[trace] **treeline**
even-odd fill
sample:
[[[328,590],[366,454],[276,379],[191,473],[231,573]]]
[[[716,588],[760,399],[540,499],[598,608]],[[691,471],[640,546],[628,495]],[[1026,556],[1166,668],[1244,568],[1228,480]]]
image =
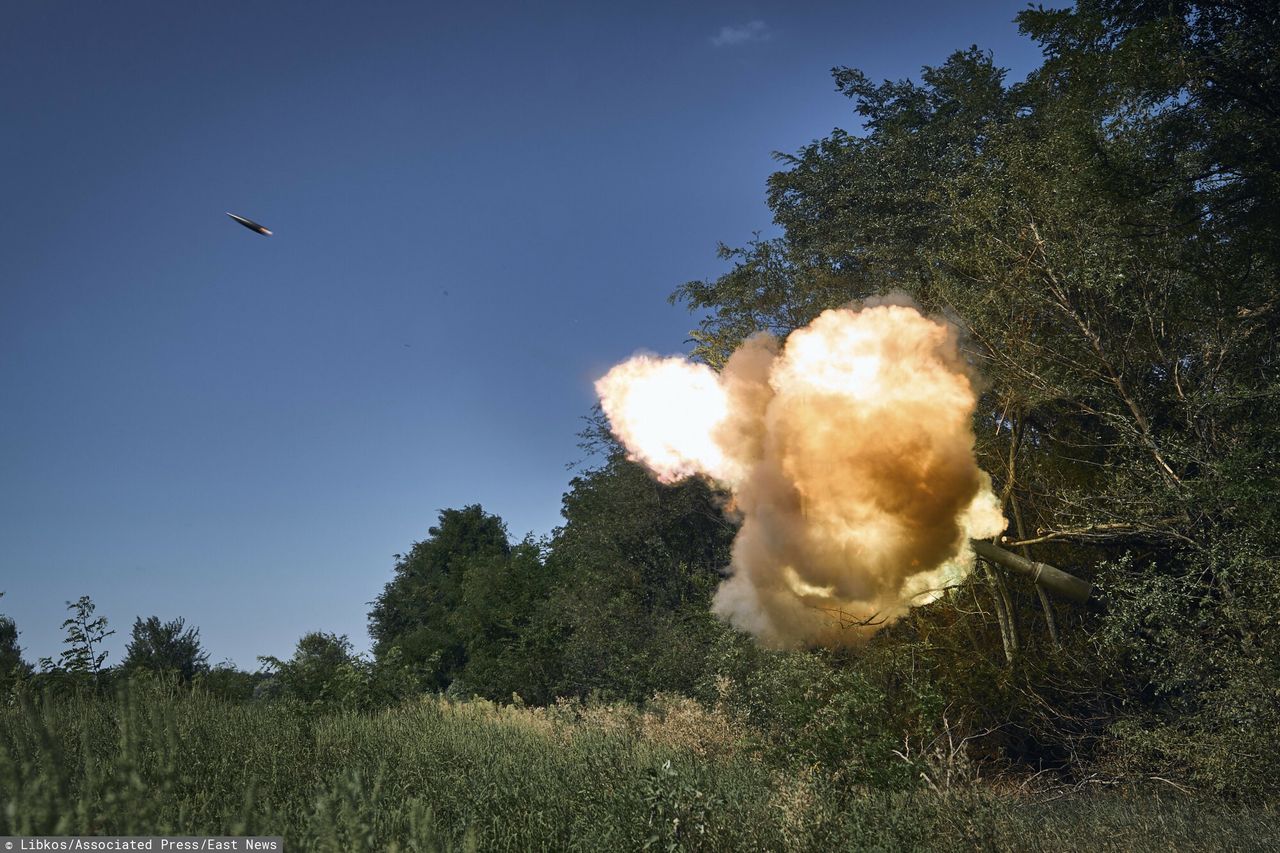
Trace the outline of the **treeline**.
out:
[[[396,558],[393,578],[373,603],[368,622],[374,643],[372,656],[355,655],[348,637],[319,631],[303,635],[290,659],[262,656],[258,673],[239,672],[228,665],[211,667],[197,630],[180,619],[136,618],[123,660],[112,667],[102,646],[113,631],[88,596],[69,604],[63,653],[34,667],[22,660],[13,621],[0,616],[0,688],[108,690],[135,675],[163,676],[235,699],[288,699],[316,706],[368,709],[425,692],[545,705],[559,698],[643,701],[660,691],[694,693],[704,676],[713,645],[733,638],[709,613],[710,596],[728,564],[733,530],[706,483],[662,486],[612,448],[605,464],[576,478],[564,501],[565,524],[548,540],[512,543],[503,521],[477,505],[442,511],[427,537]]]
[[[451,510],[404,556],[370,614],[373,656],[359,659],[342,636],[311,634],[246,691],[262,699],[369,708],[427,691],[538,705],[565,698],[644,701],[659,692],[681,693],[726,711],[761,743],[848,779],[907,785],[939,754],[994,768],[1169,779],[1196,789],[1245,796],[1274,796],[1278,783],[1262,747],[1280,727],[1280,516],[1276,452],[1280,445],[1280,287],[1280,13],[1271,2],[1200,3],[1080,0],[1072,10],[1028,9],[1017,20],[1044,51],[1044,64],[1016,84],[978,48],[958,52],[913,81],[875,83],[853,68],[834,69],[835,87],[851,99],[860,132],[837,131],[786,156],[768,184],[768,200],[782,236],[721,250],[733,269],[715,280],[687,282],[672,297],[706,316],[696,334],[696,355],[716,367],[750,334],[765,328],[783,336],[832,306],[898,291],[963,328],[968,351],[988,383],[975,425],[981,466],[990,472],[1010,523],[1011,547],[1091,579],[1098,596],[1086,607],[1052,600],[1030,583],[982,565],[963,587],[890,627],[859,651],[768,652],[718,623],[708,612],[735,530],[706,484],[659,485],[624,457],[595,425],[603,462],[576,477],[564,499],[564,524],[548,541],[511,543],[501,520],[475,506]]]
[[[254,695],[255,686],[269,678],[266,672],[250,673],[239,670],[228,662],[211,666],[196,627],[188,627],[181,617],[166,622],[155,616],[135,619],[122,663],[113,666],[108,664],[109,653],[104,649],[105,639],[116,633],[105,616],[97,614],[94,602],[86,595],[67,605],[69,616],[62,624],[65,634],[62,651],[57,658],[41,658],[35,667],[22,657],[17,626],[12,618],[0,615],[0,701],[10,700],[23,693],[46,693],[56,695],[89,691],[105,693],[134,677],[169,679],[177,685],[196,685],[222,698],[246,700]]]

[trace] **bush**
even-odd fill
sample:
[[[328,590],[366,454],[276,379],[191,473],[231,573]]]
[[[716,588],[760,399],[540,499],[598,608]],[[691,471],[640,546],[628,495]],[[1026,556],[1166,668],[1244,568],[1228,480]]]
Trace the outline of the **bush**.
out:
[[[936,701],[926,695],[889,695],[869,678],[864,670],[828,652],[793,652],[761,650],[740,637],[726,636],[709,684],[703,686],[703,695],[734,718],[743,730],[756,733],[774,764],[790,769],[816,767],[831,773],[839,784],[870,784],[889,789],[909,788],[917,782],[922,768],[901,752],[904,741],[923,738],[937,717]]]
[[[1235,537],[1198,551],[1181,572],[1136,571],[1124,560],[1105,571],[1100,585],[1109,613],[1094,635],[1101,663],[1112,679],[1115,691],[1130,699],[1134,709],[1112,727],[1112,752],[1120,768],[1131,773],[1170,772],[1182,775],[1194,786],[1219,794],[1249,798],[1273,798],[1280,794],[1280,782],[1270,768],[1270,744],[1280,726],[1280,638],[1274,628],[1275,613],[1280,612],[1280,572],[1246,539]]]

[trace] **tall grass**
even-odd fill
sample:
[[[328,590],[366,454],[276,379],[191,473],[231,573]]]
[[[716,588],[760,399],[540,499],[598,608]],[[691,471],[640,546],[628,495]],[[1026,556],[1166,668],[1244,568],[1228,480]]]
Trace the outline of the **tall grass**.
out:
[[[829,785],[816,771],[769,765],[716,713],[675,701],[645,713],[626,707],[561,706],[527,710],[430,698],[373,715],[323,714],[281,703],[231,704],[200,694],[151,685],[106,698],[88,695],[20,701],[0,709],[0,834],[282,834],[292,850],[805,850],[1027,849],[1072,850],[1266,849],[1277,844],[1275,809],[1263,806],[1244,809],[1152,794],[1069,797],[1041,805],[975,791],[891,793]]]

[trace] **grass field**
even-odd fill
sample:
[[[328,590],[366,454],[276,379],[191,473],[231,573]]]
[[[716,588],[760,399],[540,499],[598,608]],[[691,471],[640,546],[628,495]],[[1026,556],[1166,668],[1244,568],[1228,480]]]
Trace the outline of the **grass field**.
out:
[[[290,850],[970,850],[1267,850],[1280,846],[1274,807],[1229,805],[1147,787],[1057,796],[1014,796],[971,785],[948,791],[885,792],[832,785],[816,772],[768,765],[722,716],[673,699],[645,713],[628,707],[557,706],[547,709],[523,709],[431,698],[373,715],[321,714],[280,703],[231,704],[198,694],[149,689],[110,699],[81,696],[0,708],[0,834],[283,834]]]

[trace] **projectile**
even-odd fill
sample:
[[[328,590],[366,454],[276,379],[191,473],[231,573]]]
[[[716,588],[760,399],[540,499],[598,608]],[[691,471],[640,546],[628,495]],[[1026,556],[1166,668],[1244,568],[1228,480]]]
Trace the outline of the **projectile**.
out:
[[[263,226],[246,218],[227,212],[227,215],[237,222],[250,229],[262,235],[268,236],[272,236],[272,232]]]

